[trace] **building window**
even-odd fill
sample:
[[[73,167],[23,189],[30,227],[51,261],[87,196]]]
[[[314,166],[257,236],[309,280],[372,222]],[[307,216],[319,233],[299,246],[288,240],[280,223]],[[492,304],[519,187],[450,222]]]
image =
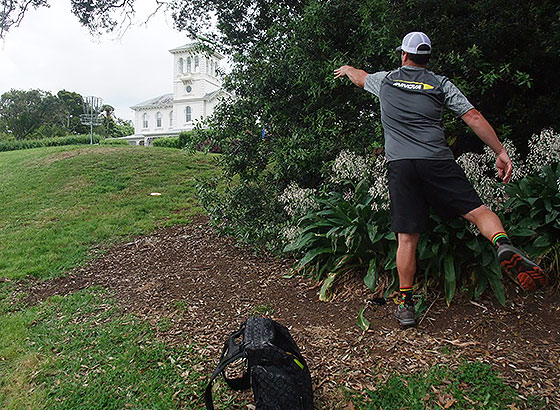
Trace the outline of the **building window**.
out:
[[[207,57],[205,60],[205,73],[208,74],[210,73],[210,65],[209,60]]]
[[[157,128],[161,128],[162,126],[162,116],[161,112],[157,112],[156,117],[156,126]]]
[[[179,58],[178,70],[179,74],[182,74],[184,71],[184,65],[183,58]]]
[[[145,129],[149,127],[148,119],[148,115],[149,114],[145,113],[143,115],[143,128]]]
[[[192,120],[192,110],[190,106],[187,106],[185,109],[185,121],[187,122],[191,122]]]
[[[187,73],[191,73],[191,57],[187,57],[186,62],[187,60],[186,66],[187,64]]]
[[[199,58],[200,57],[196,56],[194,58],[194,72],[199,72]]]
[[[185,92],[188,94],[190,94],[192,91],[192,87],[189,85],[188,84],[185,88]]]
[[[169,127],[171,128],[173,125],[173,111],[171,111],[169,115]]]
[[[214,75],[214,62],[215,61],[211,60],[210,65],[210,74],[213,75]]]

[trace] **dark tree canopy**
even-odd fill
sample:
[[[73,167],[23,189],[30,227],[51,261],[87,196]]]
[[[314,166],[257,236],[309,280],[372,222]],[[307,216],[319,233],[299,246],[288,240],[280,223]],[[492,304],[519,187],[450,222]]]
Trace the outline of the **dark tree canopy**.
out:
[[[32,90],[26,91],[13,89],[3,94],[0,98],[0,125],[5,131],[10,133],[17,139],[23,139],[35,132],[42,126],[51,126],[62,123],[64,119],[64,109],[60,100],[55,96],[48,92],[40,90]]]

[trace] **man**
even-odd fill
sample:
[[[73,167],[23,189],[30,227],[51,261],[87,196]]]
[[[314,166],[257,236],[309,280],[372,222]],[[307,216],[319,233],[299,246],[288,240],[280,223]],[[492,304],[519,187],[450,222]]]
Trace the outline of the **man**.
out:
[[[384,132],[391,207],[392,229],[397,233],[398,247],[396,258],[400,284],[401,300],[394,317],[404,326],[415,326],[414,306],[412,290],[416,266],[416,250],[420,234],[427,230],[430,205],[444,217],[461,216],[476,225],[480,232],[496,246],[501,265],[524,289],[533,290],[546,285],[549,280],[541,268],[513,247],[497,215],[485,207],[462,170],[456,162],[444,136],[442,121],[442,112],[444,105],[458,115],[496,155],[496,167],[500,178],[507,184],[512,177],[512,162],[492,127],[448,78],[432,73],[426,69],[432,49],[430,39],[423,32],[410,32],[404,38],[400,47],[402,67],[390,72],[383,71],[371,74],[359,69],[346,65],[335,70],[335,79],[346,76],[355,84],[376,95],[380,101],[382,123]]]

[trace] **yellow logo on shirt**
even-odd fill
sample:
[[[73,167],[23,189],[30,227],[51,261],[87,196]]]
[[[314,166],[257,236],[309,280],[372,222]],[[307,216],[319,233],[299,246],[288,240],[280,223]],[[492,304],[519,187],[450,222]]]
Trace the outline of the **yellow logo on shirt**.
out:
[[[425,83],[419,82],[400,80],[391,80],[393,81],[393,85],[400,88],[412,90],[429,90],[434,88],[434,86]]]

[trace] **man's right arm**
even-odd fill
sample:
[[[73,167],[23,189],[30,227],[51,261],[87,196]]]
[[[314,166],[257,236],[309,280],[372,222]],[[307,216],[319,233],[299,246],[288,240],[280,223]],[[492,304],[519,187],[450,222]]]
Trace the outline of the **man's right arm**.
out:
[[[359,87],[364,88],[366,78],[368,73],[363,70],[354,68],[354,67],[348,65],[344,65],[334,71],[335,79],[340,77],[347,76],[353,83]]]

